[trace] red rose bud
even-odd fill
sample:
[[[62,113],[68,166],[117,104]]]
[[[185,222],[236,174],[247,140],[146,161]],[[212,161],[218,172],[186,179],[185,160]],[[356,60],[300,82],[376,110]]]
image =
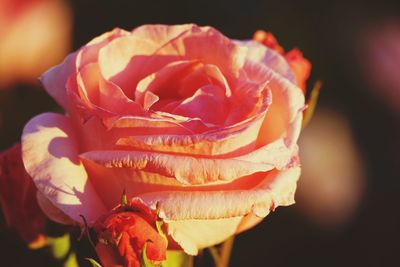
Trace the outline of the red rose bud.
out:
[[[146,243],[146,252],[147,259],[154,263],[159,263],[166,260],[167,241],[158,231],[156,227],[157,216],[140,203],[134,201],[126,205],[117,207],[109,214],[98,221],[94,227],[96,233],[100,242],[96,245],[96,250],[102,262],[105,267],[114,266],[141,267],[141,258],[142,252]]]
[[[306,81],[308,80],[311,70],[311,63],[305,58],[304,58],[302,53],[299,49],[295,48],[286,53],[285,52],[276,39],[273,34],[260,30],[253,35],[253,40],[254,40],[272,49],[283,56],[284,56],[295,76],[297,85],[305,92],[306,88]]]
[[[17,144],[8,150],[1,153],[0,156],[0,201],[4,216],[7,223],[10,227],[14,228],[21,238],[34,247],[40,246],[45,242],[44,230],[46,217],[40,209],[36,199],[36,192],[37,190],[31,178],[26,172],[21,159],[21,145]]]

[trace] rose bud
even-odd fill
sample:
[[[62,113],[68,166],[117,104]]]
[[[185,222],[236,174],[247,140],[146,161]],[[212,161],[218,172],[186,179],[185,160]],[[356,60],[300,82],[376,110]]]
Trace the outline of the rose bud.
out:
[[[36,187],[31,178],[26,172],[21,159],[21,145],[18,144],[0,154],[0,202],[6,222],[10,227],[14,228],[20,237],[32,247],[38,247],[45,243],[44,229],[46,217],[39,207],[36,198]]]
[[[254,34],[253,39],[258,42],[259,42],[272,49],[278,53],[284,56],[295,76],[297,85],[305,92],[306,88],[306,82],[309,77],[311,70],[311,63],[305,58],[304,58],[302,53],[299,49],[295,48],[291,50],[285,54],[285,52],[276,39],[273,34],[260,30]]]
[[[229,39],[214,28],[189,24],[176,26],[156,25],[145,25],[130,31],[115,29],[94,39],[67,57],[63,63],[52,68],[40,78],[47,92],[67,111],[65,115],[50,113],[40,114],[26,124],[22,137],[23,159],[25,166],[47,203],[41,206],[46,214],[54,220],[68,222],[56,214],[65,214],[70,220],[81,223],[83,214],[90,227],[119,204],[121,192],[125,189],[128,199],[138,199],[164,221],[169,241],[169,249],[174,244],[190,255],[196,255],[198,250],[221,242],[238,232],[252,227],[277,207],[293,204],[296,185],[300,172],[297,141],[300,133],[305,103],[303,91],[299,88],[294,71],[285,57],[264,45],[252,40],[238,41]],[[141,219],[130,213],[110,216],[107,233],[126,232],[126,241],[138,233],[129,234],[129,221],[136,225]],[[63,212],[54,213],[54,206]]]
[[[154,264],[159,264],[166,259],[167,239],[158,232],[156,225],[157,215],[146,206],[138,201],[133,200],[128,204],[124,205],[120,205],[115,208],[108,214],[104,216],[95,224],[94,229],[100,242],[96,246],[96,250],[104,265],[109,266],[121,265],[129,267],[140,267],[141,263],[142,253],[146,253],[147,258]],[[146,246],[146,252],[142,251]]]

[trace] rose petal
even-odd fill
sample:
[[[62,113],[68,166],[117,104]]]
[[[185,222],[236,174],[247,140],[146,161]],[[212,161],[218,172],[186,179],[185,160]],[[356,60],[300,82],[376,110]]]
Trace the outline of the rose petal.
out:
[[[193,24],[171,25],[152,24],[154,25],[146,25],[140,26],[132,30],[132,34],[137,37],[145,39],[159,45],[160,47],[172,39],[176,37],[182,33],[193,28],[198,26]]]
[[[135,88],[138,82],[144,77],[157,70],[171,61],[171,59],[167,57],[157,57],[158,61],[155,57],[150,57],[160,46],[148,40],[139,38],[131,35],[113,41],[101,49],[99,54],[98,63],[103,77],[107,80],[111,81],[119,86],[129,98],[134,99]],[[152,58],[152,64],[150,65],[146,63]]]
[[[136,136],[122,137],[118,140],[116,144],[126,148],[130,147],[153,151],[168,152],[175,152],[196,155],[202,155],[211,156],[218,155],[222,156],[235,155],[240,155],[249,151],[250,149],[255,148],[255,134],[258,134],[262,122],[269,106],[271,97],[269,90],[262,90],[266,86],[248,83],[244,83],[235,90],[235,94],[230,99],[233,110],[227,119],[227,123],[232,125],[224,127],[218,127],[214,130],[210,130],[200,134],[184,135],[170,135],[160,134],[156,136],[152,133],[147,136],[140,135]]]
[[[37,191],[36,197],[38,204],[43,212],[45,213],[47,217],[56,222],[61,224],[72,225],[76,224],[76,222],[74,221],[59,209],[55,206],[53,205],[51,201],[46,198],[40,191]]]
[[[181,80],[196,69],[203,65],[197,61],[180,61],[169,64],[157,72],[152,73],[140,81],[137,85],[135,93],[135,100],[140,103],[143,103],[144,97],[144,93],[150,91],[157,94],[157,95],[161,95],[165,98],[179,98],[181,97],[177,94],[180,87]],[[168,96],[168,94],[172,94],[172,96]]]
[[[144,25],[133,30],[131,35],[127,38],[122,38],[118,41],[110,43],[101,54],[99,58],[99,64],[106,79],[113,77],[114,81],[126,91],[130,88],[135,88],[138,81],[142,78],[153,72],[166,63],[171,61],[169,58],[165,63],[162,57],[156,57],[161,60],[161,63],[150,67],[154,71],[144,70],[143,68],[146,61],[150,59],[148,56],[152,54],[170,40],[175,38],[183,32],[187,31],[197,26],[190,24],[171,26],[163,25]],[[153,65],[156,61],[153,56],[151,59]],[[112,59],[109,63],[108,59]]]
[[[232,159],[222,159],[200,158],[178,155],[165,154],[149,152],[135,151],[90,151],[79,155],[83,160],[92,162],[100,166],[108,168],[122,169],[126,172],[130,173],[134,170],[139,170],[145,172],[156,173],[164,176],[176,178],[180,183],[188,185],[202,185],[220,181],[229,181],[258,172],[264,172],[272,169],[274,166],[267,163],[255,163],[242,160]]]
[[[241,155],[255,149],[255,143],[263,118],[263,116],[255,119],[251,123],[244,125],[238,129],[233,127],[228,127],[224,129],[218,129],[218,131],[208,132],[202,134],[192,135],[166,135],[162,134],[158,135],[144,135],[124,137],[120,138],[117,142],[117,145],[131,149],[135,149],[151,151],[180,153],[194,155],[213,156],[230,157],[228,156]]]
[[[227,116],[229,106],[228,105],[227,99],[224,93],[225,90],[217,86],[208,85],[201,88],[196,91],[192,97],[187,98],[171,112],[175,114],[192,118],[198,118],[206,123],[210,123],[216,125],[223,125]],[[214,107],[211,110],[210,107]]]
[[[296,167],[287,170],[278,172],[274,171],[269,174],[262,183],[255,187],[248,190],[244,190],[209,192],[203,192],[197,191],[187,192],[173,191],[150,193],[139,196],[153,208],[157,205],[160,209],[160,215],[167,221],[169,228],[169,232],[173,237],[175,241],[181,245],[185,252],[195,256],[198,250],[207,246],[218,243],[235,233],[240,224],[242,217],[247,214],[253,213],[260,217],[264,217],[278,206],[286,206],[294,203],[294,194],[296,187],[296,182],[300,174],[300,168]]]
[[[197,191],[164,191],[147,193],[139,196],[150,208],[154,209],[159,205],[161,217],[166,219],[173,220],[202,219],[215,219],[240,216],[247,214],[252,211],[259,217],[265,217],[272,210],[278,206],[286,206],[294,203],[294,195],[296,187],[296,183],[300,174],[300,167],[295,167],[280,171],[272,171],[268,172],[261,183],[252,188],[244,190]]]
[[[45,89],[54,100],[62,107],[68,111],[69,107],[68,99],[66,91],[66,84],[68,79],[71,74],[75,72],[76,66],[75,64],[76,60],[77,52],[69,54],[62,63],[58,65],[53,67],[45,72],[39,79],[43,85]]]
[[[81,49],[67,56],[65,60],[60,64],[46,71],[40,78],[40,80],[48,93],[55,99],[57,103],[65,109],[69,111],[68,103],[68,99],[66,91],[66,84],[71,74],[74,74],[79,67],[91,62],[94,62],[97,58],[98,50],[108,42],[113,39],[122,36],[126,34],[126,32],[120,29],[116,29],[106,33],[94,39]]]
[[[213,65],[218,66],[229,81],[230,76],[238,76],[239,72],[243,65],[246,57],[247,48],[235,44],[235,43],[215,29],[211,27],[199,27],[195,26],[179,35],[159,49],[157,51],[156,55],[170,56],[174,56],[190,60],[198,60]]]
[[[111,31],[103,34],[93,39],[88,43],[80,49],[77,58],[77,66],[82,67],[88,64],[97,62],[99,54],[100,49],[107,45],[112,41],[121,37],[126,36],[130,34],[129,32],[119,28],[116,28]]]
[[[39,191],[44,195],[58,208],[74,220],[80,222],[82,220],[79,215],[83,215],[90,224],[106,211],[103,204],[97,195],[88,179],[87,174],[83,166],[78,157],[77,148],[77,141],[73,134],[73,130],[67,117],[52,113],[45,113],[35,117],[27,123],[23,131],[22,140],[22,154],[25,167],[30,176],[32,177]]]
[[[190,220],[170,221],[166,221],[168,225],[168,233],[184,250],[188,255],[197,255],[199,249],[205,248],[222,242],[229,237],[235,234],[237,228],[242,218],[242,216],[212,220]]]
[[[305,105],[304,95],[301,89],[294,84],[270,69],[262,65],[253,63],[246,61],[244,69],[251,80],[260,82],[264,81],[268,81],[268,88],[270,88],[272,96],[272,104],[270,105],[258,139],[258,144],[261,146],[272,142],[280,138],[286,138],[290,144],[294,144],[297,140],[299,130],[292,127],[300,127],[299,121],[303,118],[300,114]],[[287,131],[288,128],[293,128],[290,132]]]
[[[279,139],[275,141],[257,149],[249,153],[235,158],[236,159],[245,161],[249,162],[270,164],[274,166],[275,168],[279,169],[283,169],[289,164],[291,159],[293,155],[297,153],[298,149],[296,145],[292,146],[287,146],[284,139]]]
[[[286,59],[281,55],[277,52],[270,48],[258,42],[251,40],[246,41],[234,41],[237,43],[248,48],[246,56],[246,59],[255,63],[260,63],[270,68],[290,81],[296,85],[296,77]]]
[[[90,63],[83,67],[74,75],[72,75],[68,82],[67,87],[70,94],[74,93],[79,97],[78,102],[86,105],[86,114],[88,114],[88,110],[94,110],[95,114],[100,112],[104,114],[109,113],[115,115],[143,115],[144,111],[140,105],[128,98],[118,86],[111,82],[107,81],[102,77],[97,63]]]

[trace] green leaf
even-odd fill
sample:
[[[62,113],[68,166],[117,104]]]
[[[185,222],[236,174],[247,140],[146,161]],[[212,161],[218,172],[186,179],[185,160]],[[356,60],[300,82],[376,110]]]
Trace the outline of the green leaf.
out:
[[[95,260],[91,258],[84,258],[87,260],[91,263],[93,267],[102,267],[102,265],[100,264]]]
[[[147,257],[146,251],[147,249],[147,243],[146,243],[143,248],[141,258],[142,261],[141,264],[142,267],[193,267],[193,256],[191,256],[179,250],[169,250],[167,251],[166,260],[160,264],[158,265],[151,262]]]
[[[302,128],[304,128],[307,126],[311,119],[314,113],[318,100],[319,95],[322,85],[322,81],[317,81],[311,91],[311,93],[307,102],[307,108],[303,113],[303,117]]]
[[[193,265],[193,256],[187,254],[182,251],[176,250],[170,250],[168,251],[167,252],[167,260],[162,263],[162,267],[192,267]]]
[[[75,252],[71,249],[71,242],[69,234],[64,234],[63,236],[57,237],[48,237],[48,244],[47,246],[53,258],[59,262],[60,262],[60,266],[67,267],[77,267],[79,266],[77,260]]]
[[[168,246],[168,240],[167,236],[163,230],[162,227],[164,223],[163,220],[159,219],[156,222],[156,227],[158,232],[162,237],[165,241]]]

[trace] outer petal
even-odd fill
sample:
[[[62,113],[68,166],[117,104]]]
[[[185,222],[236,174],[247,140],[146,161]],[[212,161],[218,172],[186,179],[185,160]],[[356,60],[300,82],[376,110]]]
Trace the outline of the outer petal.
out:
[[[197,255],[199,249],[208,247],[222,242],[229,237],[235,234],[236,230],[242,219],[242,215],[237,217],[226,218],[211,220],[189,220],[171,221],[167,221],[168,225],[168,233],[184,250],[184,251],[190,255]]]
[[[287,79],[265,66],[247,61],[244,68],[248,77],[252,80],[260,82],[265,81],[269,81],[268,86],[272,93],[272,102],[267,113],[259,135],[258,142],[260,146],[270,143],[280,138],[285,138],[289,144],[293,145],[297,141],[301,119],[302,119],[301,113],[305,105],[304,95],[301,89]]]
[[[247,52],[246,59],[256,63],[261,63],[269,68],[270,68],[290,81],[296,85],[296,77],[286,59],[280,54],[274,50],[256,41],[249,40],[247,41],[235,41],[239,44],[243,46],[248,48]]]
[[[73,130],[67,117],[52,113],[45,113],[37,116],[27,123],[23,131],[22,140],[22,155],[24,164],[27,171],[34,181],[39,191],[44,195],[58,208],[74,220],[80,222],[82,220],[79,215],[84,215],[90,224],[106,211],[103,204],[88,179],[87,174],[83,166],[78,157],[77,149],[77,141],[73,134]]]
[[[168,224],[169,228],[169,232],[177,243],[181,245],[185,252],[193,255],[197,254],[197,250],[222,241],[235,233],[241,222],[244,215],[253,213],[259,217],[264,217],[272,210],[281,205],[286,206],[294,203],[293,199],[296,186],[296,182],[300,174],[300,167],[296,167],[280,172],[273,172],[259,185],[249,190],[226,191],[214,192],[181,192],[177,191],[153,193],[140,196],[150,207],[155,208],[158,204],[160,208],[160,215],[164,217]]]
[[[66,84],[71,74],[73,74],[82,66],[88,63],[96,61],[99,49],[112,39],[125,35],[128,32],[118,29],[106,33],[94,39],[81,49],[67,56],[65,60],[60,64],[46,71],[40,78],[40,80],[48,93],[55,99],[58,104],[62,106],[66,110],[68,110],[68,98],[66,90]]]
[[[77,52],[69,54],[62,63],[52,68],[47,71],[39,78],[44,87],[51,97],[62,107],[67,110],[68,108],[68,99],[66,89],[66,84],[68,79],[71,74],[75,72],[76,67],[75,62],[76,62]]]
[[[121,175],[120,170],[127,172],[127,176],[134,170],[159,174],[163,176],[172,177],[176,178],[180,183],[185,184],[200,185],[223,181],[229,181],[258,172],[264,172],[272,169],[274,166],[268,163],[255,163],[247,161],[235,159],[223,159],[199,158],[182,155],[175,155],[160,153],[136,151],[90,151],[80,155],[82,159],[95,163],[98,167],[113,168]]]
[[[131,33],[136,36],[150,41],[154,43],[159,45],[160,47],[167,42],[176,37],[180,34],[197,26],[193,24],[173,25],[167,25],[156,24],[152,25],[145,25],[135,28]]]
[[[64,213],[58,208],[53,205],[51,201],[46,198],[40,191],[37,191],[36,197],[38,204],[41,209],[46,215],[46,216],[55,222],[62,224],[66,224],[71,225],[77,223],[74,221]]]
[[[265,217],[271,209],[281,205],[289,205],[294,203],[294,195],[296,187],[296,183],[300,174],[300,167],[295,167],[282,171],[272,171],[268,173],[260,184],[250,189],[242,190],[200,191],[191,191],[187,192],[173,191],[169,191],[149,193],[141,195],[140,198],[154,210],[159,202],[160,216],[166,219],[175,220],[200,219],[214,219],[241,216],[247,214],[252,211],[258,216]]]

